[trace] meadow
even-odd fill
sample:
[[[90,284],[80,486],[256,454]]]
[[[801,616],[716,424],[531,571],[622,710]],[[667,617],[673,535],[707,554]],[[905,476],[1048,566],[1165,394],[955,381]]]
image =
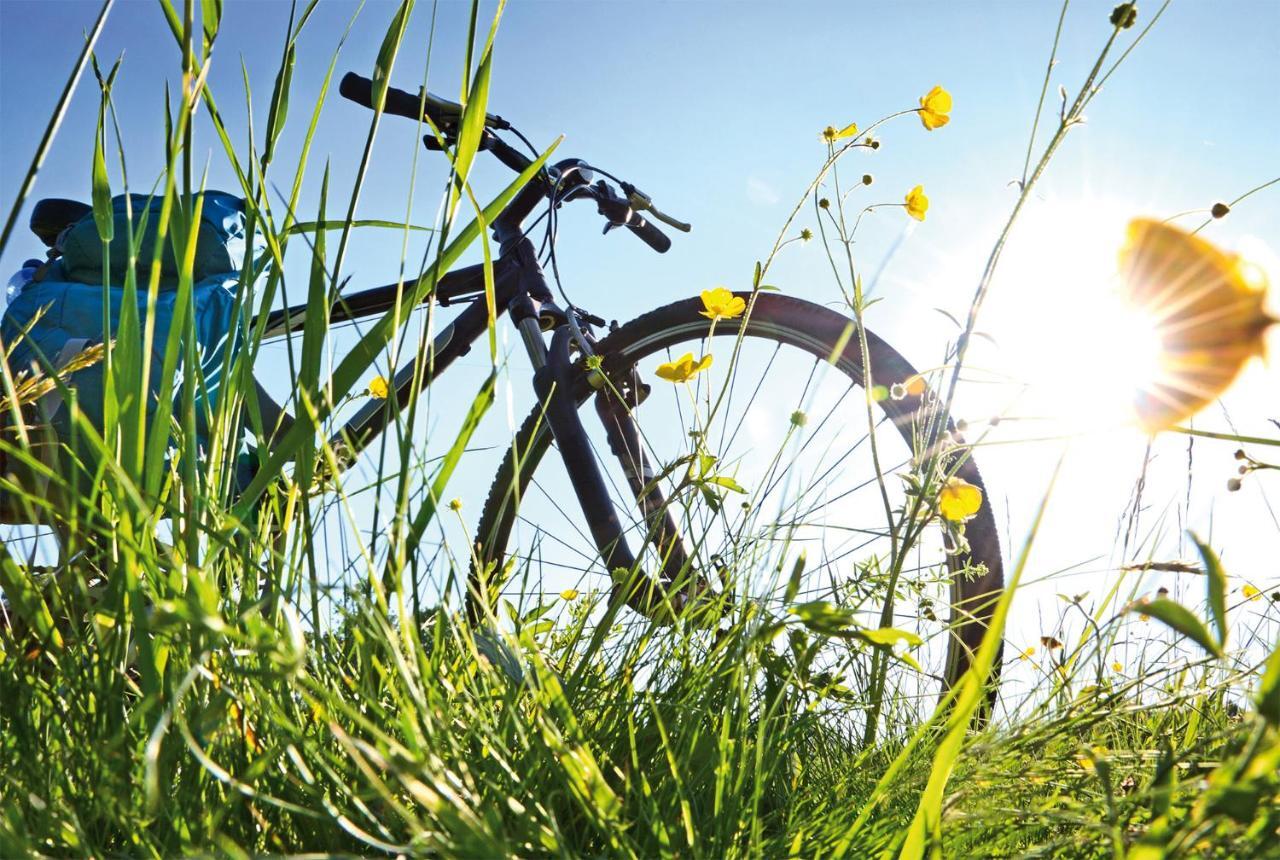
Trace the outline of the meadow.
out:
[[[489,234],[503,208],[554,164],[567,145],[535,139],[524,169],[481,188],[472,169],[487,156],[491,82],[502,73],[503,5],[473,3],[462,27],[435,27],[436,8],[406,0],[354,9],[382,33],[371,63],[341,54],[348,32],[315,33],[316,0],[293,3],[269,93],[212,89],[214,64],[258,63],[219,43],[222,0],[161,0],[155,7],[106,2],[88,30],[0,233],[0,252],[17,243],[76,92],[93,91],[99,106],[82,173],[104,259],[121,254],[115,335],[55,373],[0,362],[0,495],[8,537],[0,552],[0,856],[817,857],[1280,857],[1280,581],[1238,574],[1210,519],[1191,513],[1192,443],[1230,463],[1219,484],[1256,506],[1249,528],[1274,528],[1263,487],[1274,484],[1276,423],[1197,424],[1264,351],[1266,279],[1198,231],[1275,200],[1274,177],[1192,211],[1135,220],[1124,235],[1118,288],[1144,318],[1091,315],[1099,359],[1067,362],[1095,402],[1115,388],[1143,457],[1109,554],[1080,588],[1076,557],[1053,558],[1082,516],[1055,496],[1070,446],[1108,445],[1113,430],[1029,422],[1043,393],[993,382],[986,322],[1044,179],[1112,81],[1140,61],[1170,4],[1044,8],[1046,51],[1026,117],[1029,140],[980,267],[960,280],[946,339],[905,378],[879,377],[877,264],[888,252],[863,220],[927,227],[930,186],[872,175],[860,160],[913,134],[944,139],[964,100],[944,87],[886,95],[884,118],[844,113],[811,134],[811,182],[788,192],[772,244],[743,249],[733,292],[708,282],[687,298],[699,334],[645,355],[642,440],[654,461],[644,488],[665,487],[664,511],[631,514],[627,533],[644,547],[629,571],[601,563],[562,469],[515,429],[526,409],[540,416],[522,343],[493,305],[500,245]],[[228,334],[211,361],[199,361],[197,243],[213,160],[245,201],[245,237]],[[159,17],[180,67],[147,128],[123,121],[113,89],[130,64],[95,50],[109,17]],[[787,256],[804,252],[822,261],[824,308],[843,324],[793,366],[735,334],[787,300]],[[437,197],[423,204],[409,175],[401,213],[371,217],[360,206],[384,139],[425,137],[451,170]],[[451,309],[431,300],[445,273],[467,262],[483,273],[470,305],[491,315],[465,366],[475,372],[446,398],[419,387],[449,342]],[[373,234],[392,248],[400,272],[391,303],[352,325],[334,323],[354,249]],[[388,87],[422,83],[440,42],[461,48],[457,90],[429,89],[461,105],[449,126],[391,116]],[[993,515],[998,479],[971,471],[1012,441],[1059,465],[1020,475],[1034,497],[1011,530]],[[351,186],[338,187],[315,129],[330,111],[358,120]],[[31,410],[56,392],[72,440],[50,461]],[[505,455],[494,493],[513,493],[521,512],[493,556],[488,477]],[[578,346],[579,369],[624,401],[642,388]],[[298,52],[315,46],[330,45],[314,102],[297,97]],[[556,209],[528,228],[559,291]],[[387,426],[365,449],[336,432],[355,414],[380,414]],[[149,195],[157,223],[112,219],[113,196]],[[336,98],[346,70],[370,77],[369,112]],[[82,408],[70,374],[102,375],[100,414]],[[163,145],[158,176],[130,174],[130,151]],[[1057,70],[1068,42],[1093,52],[1077,80]],[[667,511],[689,539],[688,559],[656,524]],[[267,371],[290,419],[266,409],[258,386]],[[625,467],[608,476],[620,506],[634,508]],[[173,327],[157,332],[153,307],[175,295]],[[291,304],[301,315],[287,336],[267,316]],[[426,47],[405,40],[415,15],[433,23]],[[1151,456],[1169,438],[1178,462]],[[6,328],[5,359],[22,338]]]

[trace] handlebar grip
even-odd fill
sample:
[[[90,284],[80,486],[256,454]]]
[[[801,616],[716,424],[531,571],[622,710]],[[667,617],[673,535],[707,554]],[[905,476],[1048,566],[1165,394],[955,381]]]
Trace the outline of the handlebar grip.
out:
[[[626,224],[627,228],[655,251],[663,254],[671,248],[671,241],[669,237],[655,226],[647,221],[641,215],[633,214]]]
[[[416,121],[422,117],[422,101],[419,96],[393,87],[387,87],[383,112],[408,118]],[[374,109],[372,98],[373,83],[370,79],[349,71],[342,79],[339,86],[339,94],[345,98],[370,109]]]

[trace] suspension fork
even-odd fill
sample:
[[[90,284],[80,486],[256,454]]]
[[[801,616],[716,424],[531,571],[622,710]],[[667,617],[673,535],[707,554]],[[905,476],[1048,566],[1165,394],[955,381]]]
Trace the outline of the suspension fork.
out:
[[[557,327],[547,348],[536,315],[527,313],[518,299],[513,305],[512,313],[528,348],[535,368],[534,389],[545,410],[546,419],[555,439],[593,540],[613,582],[612,595],[647,617],[660,618],[666,614],[664,607],[678,610],[682,602],[649,575],[638,569],[636,559],[627,543],[622,525],[579,415],[573,382],[573,364],[569,353],[573,335],[568,326]]]
[[[628,486],[636,500],[645,519],[649,539],[654,541],[662,561],[661,579],[664,585],[669,585],[692,573],[688,566],[689,560],[670,506],[660,487],[655,473],[644,450],[639,431],[631,411],[643,398],[644,387],[635,369],[630,367],[625,389],[610,385],[607,380],[594,396],[595,410],[605,428],[607,440],[611,451],[621,464]]]

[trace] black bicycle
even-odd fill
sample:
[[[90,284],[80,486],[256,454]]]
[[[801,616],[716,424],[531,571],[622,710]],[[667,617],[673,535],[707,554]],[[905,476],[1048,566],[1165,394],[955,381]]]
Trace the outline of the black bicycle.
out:
[[[762,289],[676,301],[620,326],[567,302],[557,305],[543,263],[554,260],[556,210],[570,201],[591,200],[610,229],[623,226],[660,254],[671,242],[643,213],[683,231],[690,227],[658,211],[644,192],[579,159],[565,159],[537,173],[490,226],[500,252],[491,264],[496,310],[514,322],[532,365],[537,406],[521,426],[495,478],[479,522],[467,596],[476,614],[504,594],[519,602],[509,583],[537,578],[542,592],[607,586],[614,601],[651,618],[671,618],[693,607],[745,598],[780,615],[796,604],[829,599],[861,611],[878,627],[886,587],[894,590],[892,625],[917,632],[945,668],[920,676],[920,686],[952,684],[966,669],[990,619],[1003,583],[1000,547],[989,501],[966,523],[964,552],[938,526],[917,532],[906,549],[889,523],[911,508],[909,484],[894,477],[918,467],[954,429],[913,367],[887,343],[832,309]],[[434,339],[424,373],[407,364],[392,379],[391,399],[404,406],[415,383],[427,387],[486,333],[489,321],[482,264],[443,275],[427,302],[465,307]],[[432,96],[389,89],[383,112],[434,124],[448,144],[456,140],[461,106]],[[372,399],[333,438],[352,458],[386,427],[395,410]],[[344,295],[331,310],[333,323],[386,312],[404,295],[402,286],[392,285]],[[534,162],[499,136],[512,125],[490,114],[480,146],[517,173]],[[279,336],[302,328],[304,308],[273,311],[265,335]],[[342,96],[371,109],[371,81],[349,73],[339,86]],[[971,457],[951,457],[956,477],[982,488],[982,479]],[[540,254],[526,223],[545,202],[547,227]],[[884,396],[868,398],[863,387],[870,378]],[[434,133],[423,138],[429,149],[441,148]]]

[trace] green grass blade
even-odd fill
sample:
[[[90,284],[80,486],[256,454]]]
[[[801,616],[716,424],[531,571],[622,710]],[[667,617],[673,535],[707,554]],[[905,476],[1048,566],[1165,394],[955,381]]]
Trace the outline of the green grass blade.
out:
[[[928,850],[932,856],[941,856],[942,804],[947,783],[958,762],[965,737],[973,717],[985,696],[986,685],[1003,637],[1009,609],[1026,566],[1064,460],[1060,457],[1031,525],[1014,570],[998,601],[989,626],[971,666],[958,684],[959,690],[947,722],[946,732],[934,755],[929,777],[899,854],[900,860],[921,860]]]
[[[1125,610],[1130,613],[1141,613],[1157,619],[1176,632],[1192,640],[1213,656],[1220,658],[1223,654],[1221,645],[1209,632],[1202,621],[1184,606],[1168,598],[1157,598],[1149,601],[1139,601],[1129,605]]]
[[[0,232],[0,254],[5,250],[22,208],[33,187],[38,173],[57,133],[85,67],[92,55],[93,49],[102,30],[114,0],[105,0],[95,22],[88,34],[79,57],[50,116],[49,121],[3,228]]]
[[[1225,647],[1228,637],[1227,596],[1227,582],[1225,573],[1217,554],[1208,545],[1192,532],[1191,536],[1203,560],[1207,579],[1207,598],[1216,629],[1218,646]]]

